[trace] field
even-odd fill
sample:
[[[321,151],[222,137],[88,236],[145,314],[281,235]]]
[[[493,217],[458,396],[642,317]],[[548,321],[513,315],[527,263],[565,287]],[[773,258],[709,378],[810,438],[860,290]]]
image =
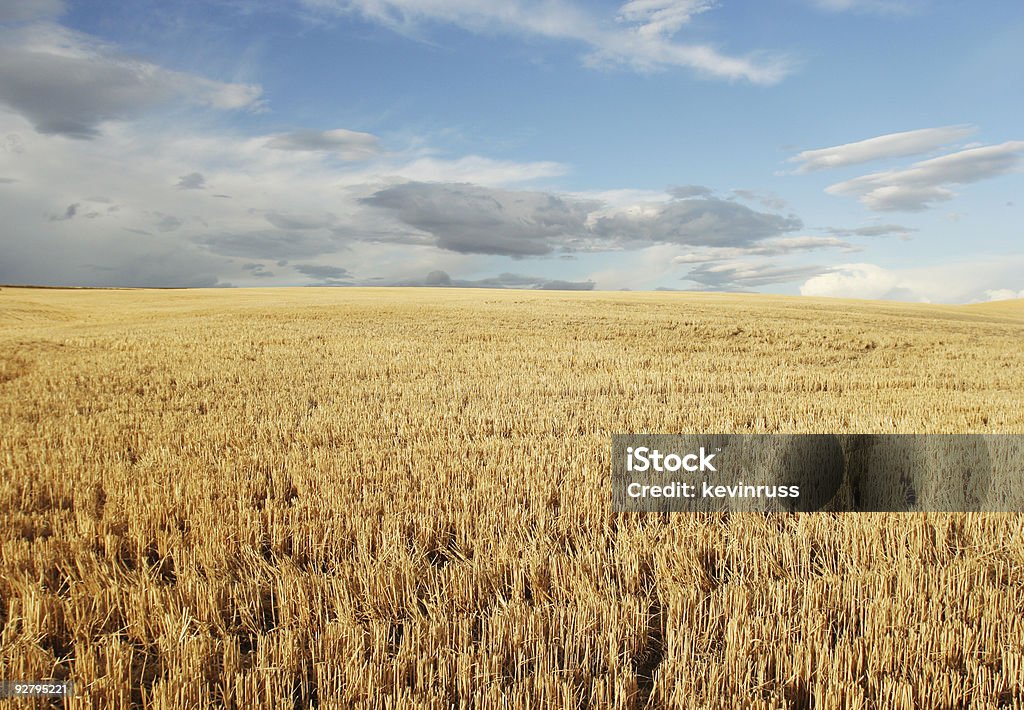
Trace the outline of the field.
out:
[[[1024,432],[1024,302],[956,307],[737,295],[356,289],[113,291],[2,288],[0,300],[0,679],[72,678],[79,692],[69,707],[374,707],[807,708],[1024,707],[1024,514],[615,515],[610,512],[610,434],[617,432]]]

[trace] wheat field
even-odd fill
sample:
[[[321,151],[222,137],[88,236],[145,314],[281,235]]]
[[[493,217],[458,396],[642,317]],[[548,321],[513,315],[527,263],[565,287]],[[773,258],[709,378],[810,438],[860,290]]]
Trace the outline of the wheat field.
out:
[[[959,307],[694,293],[576,293],[434,289],[68,290],[2,288],[0,297],[0,679],[73,679],[75,708],[347,708],[1024,708],[1024,516],[1016,514],[612,514],[610,488],[610,436],[622,432],[1024,433],[1024,302]]]

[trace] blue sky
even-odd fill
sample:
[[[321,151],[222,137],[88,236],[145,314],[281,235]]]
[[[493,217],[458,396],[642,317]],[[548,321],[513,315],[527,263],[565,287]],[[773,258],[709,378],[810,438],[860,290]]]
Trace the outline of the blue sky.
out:
[[[966,3],[935,0],[781,0],[764,4],[703,0],[632,0],[604,3],[456,0],[225,0],[221,2],[0,1],[0,283],[145,286],[395,285],[742,291],[946,302],[1024,297],[1024,252],[1020,213],[1024,206],[1024,6],[1017,2]]]

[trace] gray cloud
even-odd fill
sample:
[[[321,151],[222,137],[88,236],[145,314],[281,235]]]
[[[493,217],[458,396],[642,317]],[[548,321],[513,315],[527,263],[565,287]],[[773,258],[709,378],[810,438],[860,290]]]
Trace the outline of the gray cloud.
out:
[[[261,91],[255,86],[224,83],[165,69],[150,63],[117,55],[111,48],[87,36],[50,25],[0,31],[0,103],[27,117],[40,133],[87,139],[97,136],[99,123],[109,120],[129,118],[160,104],[182,101],[229,109],[252,106]]]
[[[429,286],[449,286],[452,284],[452,280],[449,274],[441,270],[436,270],[428,273],[424,281],[424,285]]]
[[[467,184],[408,183],[387,187],[360,201],[364,204],[389,211],[406,225],[432,237],[431,243],[441,248],[461,253],[498,254],[512,256],[537,256],[562,251],[626,248],[644,244],[663,243],[697,246],[746,246],[802,228],[799,218],[756,211],[733,201],[714,198],[678,199],[637,212],[620,212],[596,217],[600,202],[541,192],[500,190]],[[422,243],[420,234],[409,234],[405,239]]]
[[[158,214],[160,219],[156,224],[156,229],[161,232],[167,232],[174,231],[181,227],[183,223],[181,219],[172,215]]]
[[[537,286],[538,289],[543,290],[587,291],[593,290],[595,285],[593,281],[576,282],[561,280],[554,280],[544,282]]]
[[[268,212],[265,217],[272,225],[280,229],[291,230],[310,230],[331,227],[336,221],[334,217],[330,215],[318,216],[282,214],[277,212]]]
[[[423,183],[411,182],[385,188],[359,201],[363,204],[390,211],[404,224],[432,235],[436,246],[453,252],[521,256],[544,255],[552,252],[557,246],[568,244],[587,235],[586,219],[590,211],[598,207],[599,203],[538,192],[500,190],[459,183]]]
[[[857,228],[828,228],[828,232],[837,236],[845,237],[856,236],[875,237],[897,235],[904,237],[919,230],[896,224],[881,224]]]
[[[266,146],[270,148],[280,150],[329,152],[345,160],[364,160],[372,157],[379,152],[378,138],[372,134],[341,129],[323,131],[313,130],[300,130],[277,135],[267,141]]]
[[[1009,173],[1021,163],[1021,155],[1024,151],[1024,141],[1009,141],[1001,144],[971,148],[915,163],[908,168],[877,172],[829,186],[826,190],[829,194],[854,196],[869,209],[877,211],[921,211],[929,208],[934,203],[952,199],[955,195],[949,186],[971,183]]]
[[[284,259],[310,257],[338,251],[339,245],[329,237],[312,234],[298,234],[273,230],[259,230],[239,233],[227,233],[199,236],[193,241],[215,254],[256,259]]]
[[[714,198],[678,200],[668,203],[655,214],[635,214],[623,213],[598,219],[593,230],[598,236],[622,243],[636,242],[667,243],[696,246],[747,246],[764,239],[778,236],[802,228],[802,222],[794,216],[785,217],[774,214],[759,212],[731,201]]]
[[[571,281],[546,278],[505,272],[496,276],[473,280],[461,279],[454,279],[446,272],[442,270],[435,270],[428,273],[422,281],[408,281],[391,284],[398,286],[412,286],[468,288],[552,290],[571,290],[576,291],[593,290],[595,286],[594,281]]]
[[[249,263],[242,265],[242,268],[250,273],[252,276],[260,278],[269,278],[274,276],[274,273],[266,270],[265,265],[261,263]]]
[[[827,270],[823,267],[814,265],[804,266],[781,266],[771,263],[726,263],[722,264],[702,264],[694,268],[683,279],[696,283],[703,290],[732,291],[743,291],[760,286],[797,281],[813,277]]]
[[[686,185],[684,186],[677,186],[669,188],[667,191],[673,197],[682,199],[696,197],[711,197],[715,191],[707,187],[698,185]]]
[[[180,177],[176,185],[177,189],[205,189],[205,178],[200,172],[194,172]]]
[[[305,275],[325,282],[338,283],[347,283],[351,280],[350,275],[347,269],[330,265],[310,264],[297,264],[293,266],[296,271]]]
[[[859,251],[855,246],[836,237],[796,236],[765,240],[748,247],[699,247],[686,254],[674,257],[673,262],[679,264],[691,264],[713,262],[718,262],[752,256],[777,256],[822,249],[835,248],[847,252]]]
[[[77,214],[80,204],[78,203],[73,203],[68,206],[63,214],[50,216],[50,221],[64,221],[73,219]]]

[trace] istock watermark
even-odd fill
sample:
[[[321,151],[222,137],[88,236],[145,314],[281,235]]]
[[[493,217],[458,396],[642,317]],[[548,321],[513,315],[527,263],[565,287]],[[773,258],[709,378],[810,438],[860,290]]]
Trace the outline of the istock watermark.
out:
[[[1024,511],[1024,435],[728,435],[655,435],[623,434],[612,436],[612,494],[614,510],[619,512],[812,511]]]

